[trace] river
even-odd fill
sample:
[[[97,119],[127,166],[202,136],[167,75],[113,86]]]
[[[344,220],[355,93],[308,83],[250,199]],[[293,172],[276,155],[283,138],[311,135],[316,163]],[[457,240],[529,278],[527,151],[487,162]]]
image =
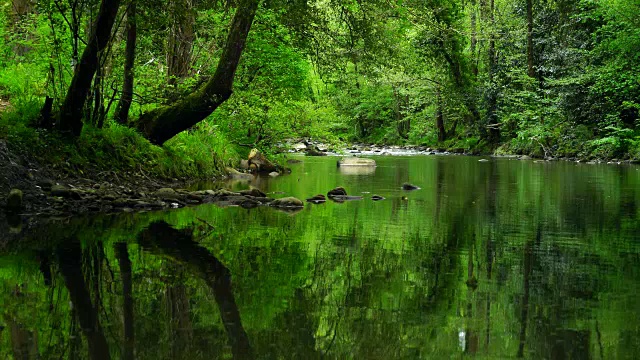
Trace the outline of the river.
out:
[[[341,203],[309,204],[298,213],[280,212],[270,208],[242,209],[206,205],[164,212],[97,216],[53,221],[0,253],[0,358],[141,359],[428,359],[459,358],[466,354],[483,358],[582,359],[636,358],[640,351],[640,169],[634,166],[589,165],[564,162],[535,163],[531,161],[455,156],[376,157],[378,168],[354,170],[336,167],[336,157],[303,158],[290,175],[260,179],[253,184],[274,197],[293,196],[304,199],[342,185],[350,195],[364,195],[364,200]],[[422,187],[409,193],[400,188],[405,181]],[[245,182],[227,185],[238,190],[249,186]],[[387,198],[377,202],[370,199],[373,194]]]

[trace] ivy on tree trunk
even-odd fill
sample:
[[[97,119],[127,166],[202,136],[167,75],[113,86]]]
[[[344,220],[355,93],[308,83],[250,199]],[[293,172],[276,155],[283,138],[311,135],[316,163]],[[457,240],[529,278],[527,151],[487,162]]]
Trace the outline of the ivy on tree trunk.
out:
[[[231,96],[234,78],[242,53],[245,47],[247,37],[257,10],[260,0],[244,0],[239,4],[231,25],[227,41],[214,76],[204,85],[196,91],[172,105],[158,108],[142,115],[138,122],[137,127],[143,134],[148,139],[154,144],[161,145],[179,133],[194,126],[214,112],[219,106]]]

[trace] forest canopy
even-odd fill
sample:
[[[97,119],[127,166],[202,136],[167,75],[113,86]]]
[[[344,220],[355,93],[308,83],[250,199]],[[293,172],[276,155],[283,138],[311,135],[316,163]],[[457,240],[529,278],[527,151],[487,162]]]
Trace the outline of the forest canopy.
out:
[[[209,146],[212,142],[270,148],[288,138],[310,137],[332,142],[360,142],[384,144],[417,144],[441,148],[461,148],[468,152],[516,153],[544,157],[638,158],[640,154],[639,110],[640,98],[640,0],[471,0],[383,1],[329,0],[306,1],[256,0],[214,1],[192,0],[148,1],[126,0],[15,0],[0,2],[0,99],[7,110],[0,117],[0,135],[6,135],[19,126],[72,135],[72,139],[81,139],[86,132],[129,132],[128,128],[158,146],[181,137],[186,146]]]

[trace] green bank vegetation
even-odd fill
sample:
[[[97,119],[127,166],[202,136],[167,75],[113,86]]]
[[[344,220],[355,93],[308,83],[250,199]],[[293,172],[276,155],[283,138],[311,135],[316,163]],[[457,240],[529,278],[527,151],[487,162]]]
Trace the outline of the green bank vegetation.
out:
[[[90,165],[100,168],[145,169],[164,176],[210,175],[256,146],[269,151],[285,138],[312,137],[329,142],[363,142],[383,144],[418,144],[440,148],[461,148],[467,151],[528,154],[539,157],[563,157],[635,159],[640,155],[638,124],[640,104],[640,5],[637,0],[520,1],[492,0],[367,1],[341,0],[299,2],[247,0],[229,1],[41,0],[0,1],[0,135],[13,144],[45,154],[45,161],[79,169]]]

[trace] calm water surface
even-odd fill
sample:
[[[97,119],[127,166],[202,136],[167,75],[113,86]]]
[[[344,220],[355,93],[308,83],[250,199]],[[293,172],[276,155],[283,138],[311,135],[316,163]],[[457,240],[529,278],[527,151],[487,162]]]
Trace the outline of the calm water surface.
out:
[[[336,158],[303,158],[304,163],[293,166],[293,175],[272,179],[260,179],[253,184],[262,190],[303,199],[341,185],[352,195],[364,194],[365,201],[309,205],[295,215],[268,209],[220,208],[210,205],[167,212],[97,217],[58,221],[1,250],[0,262],[0,358],[33,359],[232,359],[441,359],[446,358],[631,359],[640,357],[640,174],[637,167],[524,162],[504,159],[481,162],[471,157],[379,157],[376,170],[353,172],[335,167]],[[404,181],[418,185],[423,189],[406,193],[399,188]],[[375,193],[388,199],[375,203],[368,198]],[[229,184],[233,189],[247,188],[248,184]]]

